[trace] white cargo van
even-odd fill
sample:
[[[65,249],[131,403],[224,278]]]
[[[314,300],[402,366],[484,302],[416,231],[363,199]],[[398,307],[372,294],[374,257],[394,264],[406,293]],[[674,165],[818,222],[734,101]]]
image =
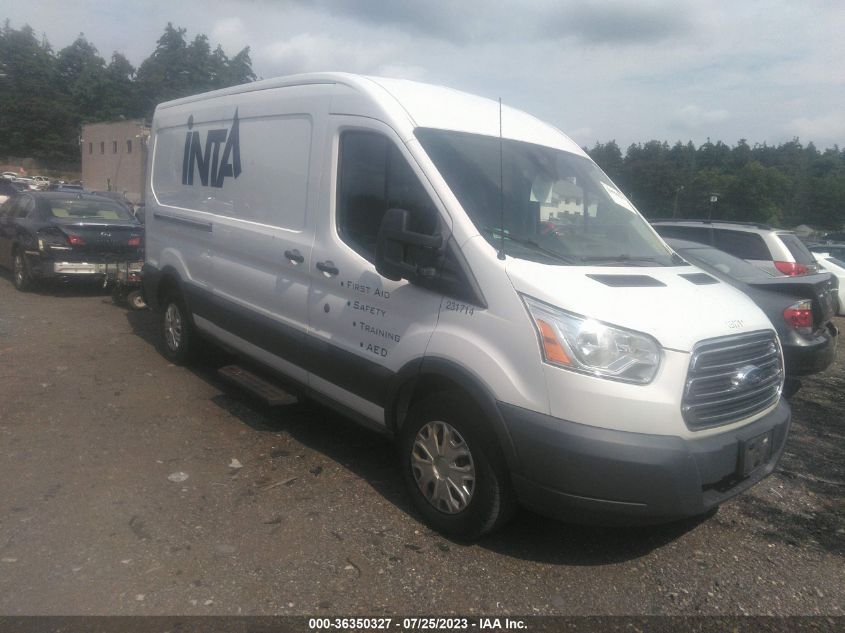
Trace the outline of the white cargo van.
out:
[[[775,332],[763,313],[740,292],[692,267],[671,251],[620,191],[572,140],[555,128],[527,114],[472,95],[415,82],[329,73],[268,80],[162,104],[156,110],[152,131],[147,198],[145,289],[147,301],[160,310],[164,355],[183,362],[207,339],[237,352],[244,363],[223,373],[275,402],[279,383],[291,394],[314,398],[396,438],[403,476],[416,507],[433,527],[448,533],[474,537],[501,525],[518,503],[573,522],[659,522],[704,513],[769,475],[783,452],[791,417],[782,397],[782,355]]]

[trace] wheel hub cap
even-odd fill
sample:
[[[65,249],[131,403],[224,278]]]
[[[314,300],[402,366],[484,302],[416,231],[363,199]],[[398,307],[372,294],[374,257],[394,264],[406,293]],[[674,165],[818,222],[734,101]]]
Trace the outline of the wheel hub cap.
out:
[[[412,448],[411,461],[412,474],[420,490],[429,503],[440,511],[449,514],[456,514],[466,509],[470,502],[474,493],[476,476],[473,458],[468,446],[458,431],[446,422],[434,421],[428,423],[421,428],[416,437]]]
[[[181,313],[176,305],[172,303],[168,305],[165,313],[164,324],[165,341],[169,349],[174,352],[178,351],[181,345],[182,331]]]

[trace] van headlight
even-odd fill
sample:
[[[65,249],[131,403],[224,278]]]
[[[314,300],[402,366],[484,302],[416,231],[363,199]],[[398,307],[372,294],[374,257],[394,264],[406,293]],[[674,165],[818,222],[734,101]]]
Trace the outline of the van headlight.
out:
[[[523,295],[523,300],[536,328],[541,348],[545,362],[567,369],[609,379],[640,384],[646,384],[652,381],[658,369],[660,361],[660,346],[655,340],[647,335],[614,326],[556,308],[533,298]]]

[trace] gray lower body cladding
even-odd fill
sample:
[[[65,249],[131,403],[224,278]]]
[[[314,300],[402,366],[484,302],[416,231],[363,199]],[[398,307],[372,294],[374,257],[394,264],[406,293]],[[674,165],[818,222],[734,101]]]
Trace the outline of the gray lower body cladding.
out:
[[[543,514],[573,522],[614,524],[661,523],[702,514],[754,485],[772,472],[782,455],[789,429],[791,414],[788,406],[782,398],[775,409],[754,422],[741,428],[695,439],[633,433],[598,428],[575,423],[501,403],[499,407],[515,447],[522,472],[513,476],[519,498],[527,506]],[[769,437],[771,449],[764,462],[750,473],[744,471],[745,447],[759,437]]]

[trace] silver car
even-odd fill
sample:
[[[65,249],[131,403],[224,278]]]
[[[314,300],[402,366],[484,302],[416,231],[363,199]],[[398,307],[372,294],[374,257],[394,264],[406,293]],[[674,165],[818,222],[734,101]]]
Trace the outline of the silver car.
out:
[[[723,221],[691,220],[660,220],[652,222],[653,227],[662,237],[680,239],[706,244],[745,260],[774,276],[795,276],[815,273],[819,271],[818,265],[810,251],[793,232],[774,228],[765,224]]]

